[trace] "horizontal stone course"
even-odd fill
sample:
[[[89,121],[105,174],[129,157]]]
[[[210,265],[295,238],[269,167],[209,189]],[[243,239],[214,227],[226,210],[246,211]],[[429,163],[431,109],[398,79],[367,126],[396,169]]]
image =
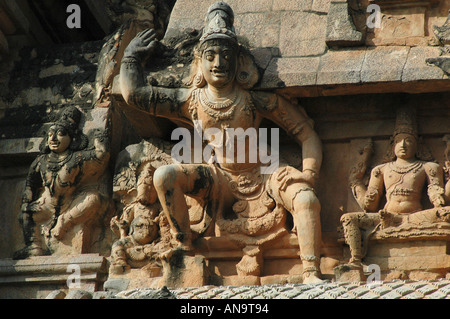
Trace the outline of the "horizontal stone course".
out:
[[[315,85],[319,86],[330,85],[365,84],[392,82],[403,83],[419,81],[443,80],[445,76],[443,71],[437,67],[426,64],[425,59],[436,55],[439,48],[427,47],[416,47],[412,48],[406,47],[384,47],[370,48],[358,47],[349,49],[333,50],[328,50],[324,55],[316,57],[273,57],[267,65],[261,84],[263,89]]]
[[[386,88],[393,92],[418,92],[432,91],[432,86],[437,91],[445,90],[448,86],[442,81],[448,78],[440,68],[426,63],[426,59],[440,56],[439,46],[428,46],[427,43],[406,42],[400,45],[361,46],[335,49],[326,46],[327,17],[330,9],[330,0],[280,1],[259,0],[242,3],[235,0],[227,0],[235,13],[235,28],[242,41],[253,50],[278,50],[279,54],[259,55],[256,60],[263,71],[263,77],[260,83],[259,89],[271,89],[309,87],[319,87],[316,91],[308,91],[306,96],[343,94],[352,88],[361,93],[373,93],[379,90],[378,83],[393,83],[397,84]],[[181,0],[175,5],[166,36],[169,36],[174,29],[195,28],[199,29],[203,27],[205,13],[214,0],[197,2],[192,0]],[[338,90],[334,93],[331,86],[343,86],[344,90]],[[435,81],[436,85],[425,82]]]

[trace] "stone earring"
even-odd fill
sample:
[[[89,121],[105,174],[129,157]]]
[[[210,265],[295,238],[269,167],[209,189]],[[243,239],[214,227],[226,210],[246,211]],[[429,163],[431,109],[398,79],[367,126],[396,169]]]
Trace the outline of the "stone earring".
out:
[[[203,87],[205,84],[205,80],[203,75],[202,72],[199,72],[195,75],[194,80],[194,85],[197,87]]]
[[[250,76],[248,72],[243,71],[238,73],[237,79],[240,83],[244,83],[248,82]]]

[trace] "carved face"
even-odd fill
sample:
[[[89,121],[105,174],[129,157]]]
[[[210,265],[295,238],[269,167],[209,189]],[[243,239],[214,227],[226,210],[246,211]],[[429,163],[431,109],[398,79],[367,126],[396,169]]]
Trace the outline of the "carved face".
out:
[[[157,225],[146,218],[139,218],[139,217],[133,221],[133,232],[132,236],[136,241],[137,242],[142,245],[150,243],[153,240],[157,237]]]
[[[234,81],[237,70],[237,53],[235,48],[231,45],[225,42],[211,41],[203,52],[201,62],[201,69],[207,83],[216,88],[222,88]]]
[[[397,135],[396,136],[394,140],[394,152],[397,158],[405,159],[409,159],[414,157],[417,151],[417,142],[414,136],[407,134],[402,133]]]
[[[48,141],[49,149],[53,152],[57,153],[61,153],[65,151],[69,146],[71,142],[71,138],[68,133],[63,127],[53,125],[50,129],[48,133]]]

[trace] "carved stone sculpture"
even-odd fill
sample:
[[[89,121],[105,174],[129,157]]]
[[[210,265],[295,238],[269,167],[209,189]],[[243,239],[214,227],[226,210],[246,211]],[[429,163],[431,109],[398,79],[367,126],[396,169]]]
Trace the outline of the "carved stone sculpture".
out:
[[[443,171],[439,164],[432,161],[431,156],[419,138],[413,110],[399,108],[397,116],[396,127],[386,159],[385,163],[377,166],[372,170],[367,187],[363,181],[363,176],[368,165],[369,157],[373,150],[370,142],[361,151],[361,161],[352,171],[350,177],[350,185],[355,198],[364,212],[348,213],[342,216],[341,221],[344,233],[345,241],[350,247],[351,258],[347,267],[358,269],[362,269],[362,260],[367,252],[368,243],[371,236],[381,240],[392,239],[406,240],[414,238],[430,239],[434,236],[439,238],[450,236],[450,206],[445,206],[449,201],[448,182],[444,192]],[[429,200],[434,208],[424,209],[422,205],[422,190],[426,187]],[[386,203],[380,210],[384,192]]]
[[[159,140],[153,139],[149,141],[144,140],[138,144],[129,146],[119,154],[113,185],[113,189],[121,214],[111,220],[111,230],[120,238],[112,245],[110,273],[119,274],[131,268],[151,267],[160,270],[162,266],[161,257],[171,246],[171,236],[168,222],[157,199],[156,191],[153,185],[153,175],[156,167],[173,162],[167,152],[171,144]]]
[[[128,104],[158,117],[163,117],[193,128],[200,136],[204,136],[216,161],[200,161],[192,163],[177,163],[160,166],[154,172],[153,183],[161,205],[177,242],[176,252],[192,255],[194,234],[202,234],[213,229],[216,236],[227,236],[242,248],[244,256],[238,266],[238,275],[259,275],[262,270],[261,258],[264,246],[286,232],[285,224],[286,212],[290,212],[293,216],[302,258],[305,283],[320,281],[319,259],[321,243],[320,204],[314,191],[322,160],[321,142],[313,129],[313,124],[301,106],[275,94],[250,90],[259,80],[258,70],[249,52],[238,43],[233,24],[234,17],[232,9],[224,2],[218,2],[209,8],[203,33],[195,49],[191,76],[187,88],[167,88],[148,85],[143,79],[142,64],[152,57],[158,46],[153,29],[140,32],[131,42],[125,51],[120,70],[120,87],[124,99]],[[237,162],[238,152],[224,155],[220,146],[226,145],[227,141],[216,141],[207,133],[212,129],[226,137],[227,129],[258,129],[264,118],[271,120],[289,133],[302,148],[303,164],[302,172],[282,162],[274,172],[263,174],[261,160]],[[188,197],[198,201],[202,208],[200,218],[190,211],[186,199]],[[246,154],[251,150],[247,147]]]
[[[51,253],[55,245],[64,239],[66,234],[77,226],[87,227],[105,213],[109,204],[108,195],[99,185],[99,180],[106,168],[109,159],[108,138],[106,132],[98,131],[94,133],[92,145],[89,144],[88,137],[80,131],[79,126],[82,114],[80,110],[75,107],[69,107],[62,111],[61,118],[51,126],[41,146],[42,154],[37,157],[30,167],[22,200],[20,220],[23,230],[26,247],[16,252],[14,258],[19,259]]]

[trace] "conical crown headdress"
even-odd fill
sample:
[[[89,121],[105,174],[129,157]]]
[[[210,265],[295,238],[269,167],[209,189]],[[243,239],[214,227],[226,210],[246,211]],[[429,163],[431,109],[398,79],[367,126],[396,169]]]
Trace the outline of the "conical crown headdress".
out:
[[[209,7],[207,15],[205,19],[205,26],[203,30],[203,33],[200,39],[200,43],[204,43],[206,41],[214,39],[226,39],[231,41],[237,44],[237,39],[234,27],[234,15],[233,11],[229,5],[224,2],[220,1],[215,3]]]
[[[404,107],[400,107],[397,111],[395,127],[394,134],[393,133],[394,139],[397,134],[408,134],[413,135],[418,140],[418,130],[416,117],[416,113],[414,109]]]
[[[54,124],[58,126],[61,126],[68,130],[69,133],[72,137],[78,130],[78,126],[80,122],[81,118],[81,111],[76,108],[76,107],[71,106],[64,109],[59,118]]]

